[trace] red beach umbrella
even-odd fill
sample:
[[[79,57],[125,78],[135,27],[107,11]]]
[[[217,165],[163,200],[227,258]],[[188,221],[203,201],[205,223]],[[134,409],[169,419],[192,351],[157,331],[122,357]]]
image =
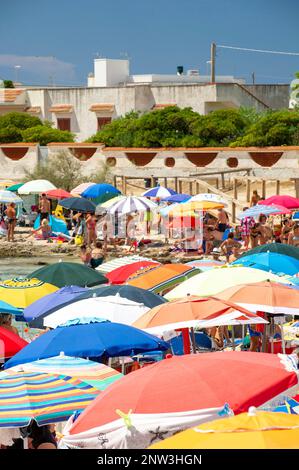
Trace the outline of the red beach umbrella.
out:
[[[62,189],[54,189],[46,192],[46,196],[50,198],[51,199],[58,199],[58,200],[66,198],[72,197],[72,194]]]
[[[279,205],[285,207],[283,208],[292,209],[299,208],[299,199],[293,197],[288,195],[275,195],[263,200],[258,202],[258,204],[269,205]]]
[[[125,284],[128,279],[131,275],[135,274],[139,271],[141,271],[137,274],[142,274],[142,270],[146,268],[151,267],[157,266],[161,264],[153,261],[147,261],[143,260],[145,261],[140,261],[132,263],[128,265],[122,266],[115,269],[109,273],[106,274],[110,284]]]
[[[6,328],[0,327],[0,360],[4,358],[10,358],[20,351],[24,347],[29,343],[23,339],[16,334],[12,332],[7,330]]]

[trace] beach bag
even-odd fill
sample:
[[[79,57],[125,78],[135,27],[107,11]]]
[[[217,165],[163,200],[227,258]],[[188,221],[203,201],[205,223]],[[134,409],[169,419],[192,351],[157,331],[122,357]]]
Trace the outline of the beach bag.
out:
[[[84,237],[81,235],[76,235],[75,238],[75,245],[77,246],[81,246],[84,242]]]

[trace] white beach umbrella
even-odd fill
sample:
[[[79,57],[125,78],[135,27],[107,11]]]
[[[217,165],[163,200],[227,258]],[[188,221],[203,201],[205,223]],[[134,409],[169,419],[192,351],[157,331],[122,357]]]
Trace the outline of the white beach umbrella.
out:
[[[190,200],[187,202],[203,201],[207,201],[224,204],[225,205],[227,205],[227,201],[226,201],[219,195],[212,193],[199,193],[199,194],[192,196]]]
[[[24,195],[45,193],[50,190],[57,189],[50,181],[46,180],[33,180],[28,182],[21,186],[18,190],[18,194]]]
[[[122,297],[118,293],[114,296],[100,297],[93,297],[77,301],[55,311],[43,319],[44,326],[54,328],[70,320],[79,319],[86,317],[90,317],[107,320],[119,323],[130,325],[150,309],[142,303],[138,303]]]
[[[18,204],[23,202],[21,198],[14,193],[9,191],[4,190],[0,190],[0,203],[6,203],[4,204],[14,203]]]
[[[135,212],[140,212],[154,209],[159,206],[153,202],[145,197],[140,197],[130,196],[118,201],[112,205],[108,209],[109,213],[113,214],[117,213],[119,215],[123,215]]]

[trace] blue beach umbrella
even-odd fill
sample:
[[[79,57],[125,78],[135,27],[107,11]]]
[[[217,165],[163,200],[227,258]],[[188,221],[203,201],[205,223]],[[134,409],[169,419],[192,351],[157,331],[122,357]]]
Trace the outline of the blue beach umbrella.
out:
[[[81,197],[82,198],[76,197],[72,197],[70,198],[66,198],[62,200],[61,200],[57,203],[64,208],[77,211],[80,212],[95,212],[96,206],[94,203],[85,198]]]
[[[178,194],[180,193],[169,196],[165,198],[163,198],[163,201],[168,202],[176,203],[180,203],[188,201],[191,197],[190,195],[186,194]]]
[[[57,356],[63,351],[66,355],[98,361],[102,358],[124,356],[133,356],[140,353],[156,350],[165,351],[169,349],[169,344],[150,334],[131,326],[106,321],[96,322],[92,318],[90,323],[80,324],[70,324],[70,326],[60,326],[53,330],[46,332],[30,343],[4,365],[6,369],[16,365],[56,356]]]
[[[296,259],[289,256],[273,252],[264,252],[262,253],[258,253],[241,257],[243,258],[238,259],[231,263],[233,265],[238,265],[242,264],[243,266],[250,267],[258,269],[265,271],[276,273],[283,273],[292,276],[299,272],[299,260]]]
[[[284,213],[283,210],[282,206],[271,205],[257,205],[250,208],[239,214],[238,219],[242,219],[246,217],[251,217],[256,218],[260,216],[262,214],[266,216],[273,214],[280,214]]]
[[[45,296],[39,299],[24,309],[23,314],[24,318],[27,322],[31,322],[32,320],[37,319],[41,316],[47,315],[58,307],[60,308],[66,304],[72,301],[84,293],[89,290],[87,288],[71,285],[72,286],[67,286],[60,289],[51,294]],[[1,303],[0,305],[0,312],[1,310]],[[41,320],[41,324],[43,323]]]
[[[82,192],[81,196],[88,199],[92,199],[96,200],[97,204],[103,203],[121,194],[121,193],[118,189],[113,186],[109,184],[103,183],[99,184],[95,184],[89,187],[85,190]]]
[[[155,187],[150,189],[146,191],[142,194],[145,197],[150,197],[163,199],[170,196],[178,194],[173,190],[172,189],[161,186],[157,186]]]
[[[23,310],[15,307],[8,303],[0,300],[0,315],[1,313],[6,314],[15,315],[17,316],[22,315]]]

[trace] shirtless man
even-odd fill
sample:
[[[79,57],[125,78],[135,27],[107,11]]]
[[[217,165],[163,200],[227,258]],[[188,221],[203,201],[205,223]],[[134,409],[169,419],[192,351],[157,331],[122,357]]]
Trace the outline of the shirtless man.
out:
[[[5,212],[6,215],[8,219],[7,226],[8,226],[7,235],[7,240],[13,242],[14,240],[14,232],[16,224],[16,216],[15,203],[10,203]]]
[[[45,193],[43,193],[40,199],[39,205],[40,215],[40,221],[41,223],[43,219],[47,219],[49,218],[50,210],[50,202],[47,198]]]

